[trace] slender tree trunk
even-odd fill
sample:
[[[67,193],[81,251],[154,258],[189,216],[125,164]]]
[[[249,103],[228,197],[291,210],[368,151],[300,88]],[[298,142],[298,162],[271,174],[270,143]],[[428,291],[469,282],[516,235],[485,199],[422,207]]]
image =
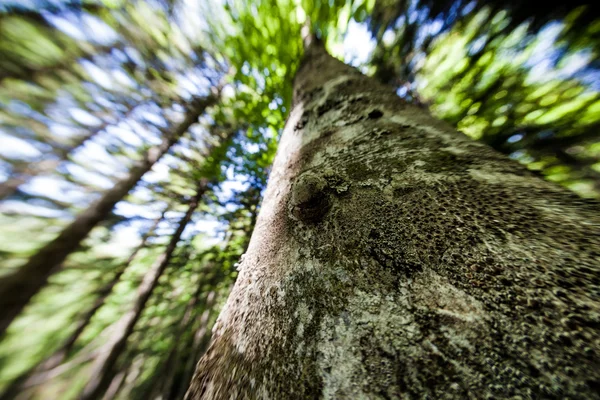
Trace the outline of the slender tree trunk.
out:
[[[186,359],[182,377],[177,391],[175,396],[168,400],[178,400],[183,398],[190,384],[190,382],[194,372],[194,367],[197,362],[205,352],[210,340],[211,335],[210,326],[210,320],[216,300],[218,294],[214,291],[209,292],[205,301],[205,306],[200,318],[200,325],[194,334],[190,353],[187,359]]]
[[[14,273],[0,279],[0,336],[29,301],[46,283],[49,277],[58,270],[68,255],[75,251],[93,228],[107,217],[116,203],[123,199],[142,177],[177,141],[198,118],[205,108],[215,103],[217,97],[209,96],[200,104],[195,106],[188,114],[183,122],[172,132],[165,137],[160,145],[150,149],[144,154],[143,159],[136,164],[125,178],[118,182],[82,213],[53,240],[42,248]]]
[[[0,395],[0,400],[9,400],[15,398],[17,393],[34,385],[34,382],[41,381],[45,381],[41,376],[59,365],[67,358],[78,338],[89,324],[96,313],[105,303],[106,300],[112,292],[115,285],[120,282],[122,276],[137,255],[145,246],[149,237],[153,234],[160,222],[164,217],[166,210],[162,212],[160,217],[156,219],[151,227],[143,236],[139,244],[128,257],[124,264],[119,267],[112,279],[103,286],[98,292],[98,296],[91,307],[83,314],[77,323],[76,327],[71,334],[55,352],[35,366],[32,370],[26,372],[12,382],[10,386]]]
[[[112,377],[111,372],[118,357],[125,347],[127,339],[132,332],[134,327],[159,280],[168,265],[185,228],[190,221],[201,199],[208,187],[209,180],[203,177],[198,186],[197,193],[190,202],[186,213],[181,219],[164,252],[155,261],[153,265],[145,276],[138,290],[138,295],[132,309],[124,315],[117,323],[116,331],[94,363],[90,379],[80,395],[80,400],[93,400],[101,397]]]
[[[122,276],[141,250],[145,248],[148,240],[154,233],[160,222],[162,221],[167,210],[162,212],[160,217],[156,219],[150,229],[142,237],[142,239],[139,244],[130,255],[126,261],[115,274],[112,279],[103,287],[99,290],[99,296],[91,307],[82,317],[73,333],[65,343],[60,354],[56,354],[61,358],[60,362],[68,355],[78,338],[89,324],[96,313],[105,303],[115,287],[120,281]]]
[[[217,311],[214,307],[218,297],[218,293],[212,290],[206,297],[202,309],[204,310],[200,317],[200,325],[193,336],[187,357],[179,357],[183,366],[180,370],[180,376],[168,389],[163,395],[162,400],[179,400],[183,398],[192,378],[194,370],[194,366],[204,353],[210,341],[211,333],[210,329],[211,327],[210,322]],[[244,205],[250,210],[250,215],[247,227],[243,228],[243,233],[244,239],[241,254],[245,253],[248,247],[251,234],[256,222],[258,211],[258,205],[260,201],[260,193],[258,189],[251,188],[250,190],[256,191],[256,195],[253,194],[250,201]],[[211,274],[212,278],[207,283],[208,287],[216,288],[226,278],[223,273],[223,265],[218,265],[214,273]],[[229,244],[225,246],[226,250],[234,240],[232,236]],[[229,291],[224,289],[223,294]]]
[[[134,357],[128,364],[123,372],[125,372],[115,394],[118,394],[120,398],[127,399],[131,398],[134,399],[133,393],[143,369],[144,361],[148,358],[142,357]],[[107,400],[113,400],[113,397],[107,397],[110,391],[114,389],[109,386],[102,399]],[[114,378],[111,384],[116,383]],[[118,373],[115,378],[119,375]]]
[[[125,369],[116,374],[109,385],[102,399],[103,400],[113,400],[121,388],[127,375],[128,369],[129,368],[125,368]]]
[[[214,328],[212,344],[199,363],[186,399],[234,399],[523,398],[600,398],[600,265],[600,207],[537,177],[518,164],[482,144],[470,140],[418,108],[406,104],[389,89],[329,56],[320,44],[311,44],[294,81],[294,106],[283,133],[255,230],[232,293]]]
[[[182,352],[189,352],[189,348],[182,346],[181,339],[184,333],[188,331],[193,323],[193,314],[200,297],[203,282],[197,282],[197,287],[195,292],[186,305],[183,315],[176,329],[172,347],[165,361],[158,371],[154,384],[150,391],[149,399],[168,399],[169,393],[171,392],[173,380],[178,368],[179,360],[181,357]]]

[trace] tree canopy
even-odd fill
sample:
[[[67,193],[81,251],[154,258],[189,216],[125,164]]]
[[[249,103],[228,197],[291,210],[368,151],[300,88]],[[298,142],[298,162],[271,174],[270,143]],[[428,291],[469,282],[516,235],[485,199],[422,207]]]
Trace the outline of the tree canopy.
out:
[[[155,260],[169,253],[164,267],[107,374],[109,396],[126,399],[182,398],[196,362],[208,343],[212,325],[236,277],[236,267],[249,242],[281,131],[291,107],[293,80],[303,50],[301,30],[309,26],[335,56],[386,83],[400,98],[425,108],[475,140],[483,141],[540,174],[588,199],[600,199],[600,21],[597,4],[580,1],[540,8],[525,0],[509,3],[492,0],[255,0],[136,0],[43,0],[6,2],[0,5],[0,217],[0,290],[6,290],[22,268],[84,215],[92,214],[109,191],[129,179],[133,185],[115,198],[80,239],[48,272],[2,335],[0,345],[0,388],[7,398],[77,398],[90,381],[98,358],[118,333],[121,317],[132,310]],[[205,185],[200,196],[199,181]]]

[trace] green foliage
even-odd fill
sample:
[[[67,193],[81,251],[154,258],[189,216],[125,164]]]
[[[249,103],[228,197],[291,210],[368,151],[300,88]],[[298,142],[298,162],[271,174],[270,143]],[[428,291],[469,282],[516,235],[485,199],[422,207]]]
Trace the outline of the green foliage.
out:
[[[598,109],[600,76],[593,63],[598,57],[597,43],[592,40],[595,23],[588,26],[579,24],[590,18],[589,9],[571,6],[564,10],[562,22],[552,20],[557,16],[541,10],[529,19],[525,18],[520,3],[503,11],[495,2],[476,2],[473,11],[457,15],[443,8],[427,10],[431,2],[420,1],[412,12],[406,4],[397,8],[384,2],[377,3],[371,25],[380,40],[373,58],[376,76],[396,85],[407,99],[429,107],[436,116],[447,121],[472,138],[484,141],[553,181],[563,184],[584,197],[600,198],[600,177],[597,170],[600,159],[593,149],[599,140],[597,127],[600,120]],[[402,21],[410,20],[411,12],[419,17],[394,29],[397,17]]]

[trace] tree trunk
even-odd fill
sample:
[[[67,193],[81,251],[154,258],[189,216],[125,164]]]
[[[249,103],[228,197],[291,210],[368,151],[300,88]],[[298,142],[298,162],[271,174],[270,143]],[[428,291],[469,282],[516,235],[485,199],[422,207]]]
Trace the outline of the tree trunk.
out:
[[[176,329],[171,350],[162,366],[158,368],[158,373],[149,397],[145,397],[151,400],[158,398],[163,400],[168,399],[171,391],[174,378],[178,368],[179,361],[183,353],[189,352],[190,348],[183,347],[181,341],[183,336],[190,328],[194,324],[193,315],[201,294],[201,290],[203,286],[203,282],[199,281],[195,292],[186,305],[183,315]]]
[[[103,400],[114,400],[116,397],[116,395],[122,387],[128,371],[128,367],[116,374],[109,385],[102,399]]]
[[[230,290],[223,290],[222,292],[210,291],[206,297],[202,305],[203,311],[199,319],[200,325],[193,335],[189,348],[191,349],[186,356],[181,358],[181,362],[180,373],[167,394],[166,392],[162,399],[167,400],[179,400],[183,398],[190,384],[194,371],[194,366],[205,352],[210,342],[211,335],[210,324],[214,316],[218,311],[215,307],[216,302],[221,293],[226,293]],[[249,201],[243,205],[250,211],[250,215],[248,225],[243,228],[243,243],[241,253],[245,253],[248,247],[251,234],[256,222],[260,200],[260,191],[255,188],[250,188],[251,192]],[[227,278],[223,272],[227,269],[222,265],[215,265],[210,279],[203,283],[209,287],[216,288]],[[229,243],[224,246],[226,252],[230,247],[235,239],[235,234],[229,238]]]
[[[470,140],[424,111],[404,103],[389,89],[329,56],[320,44],[310,45],[294,81],[294,106],[283,133],[255,230],[235,285],[213,331],[213,343],[199,363],[186,399],[234,399],[519,398],[600,398],[600,278],[600,208],[551,183],[539,179],[518,164],[482,144]]]
[[[191,110],[181,124],[172,132],[165,137],[160,145],[150,149],[144,154],[143,159],[134,165],[127,176],[118,182],[99,199],[91,205],[82,213],[53,240],[43,247],[13,274],[3,277],[0,281],[0,338],[6,329],[34,295],[44,286],[51,275],[60,269],[62,263],[68,255],[75,251],[93,228],[108,216],[116,203],[122,200],[141,178],[177,141],[198,118],[205,108],[215,103],[216,97],[210,96]]]
[[[154,220],[152,227],[143,235],[140,243],[129,256],[123,265],[120,266],[111,280],[104,285],[98,292],[98,296],[91,307],[82,315],[73,331],[60,347],[48,357],[39,363],[32,369],[26,372],[12,382],[8,388],[0,395],[0,400],[9,400],[15,398],[18,393],[23,390],[35,385],[35,382],[44,381],[43,375],[48,371],[58,366],[67,358],[78,338],[89,324],[96,313],[103,305],[122,276],[137,255],[146,245],[148,238],[153,234],[159,223],[163,220],[166,210],[162,212],[160,217]]]
[[[81,400],[91,400],[100,398],[112,378],[112,370],[114,365],[125,346],[127,339],[132,332],[134,327],[159,280],[168,265],[185,228],[190,221],[201,199],[208,187],[209,180],[203,177],[198,186],[197,193],[190,202],[186,213],[181,219],[164,252],[155,261],[153,265],[145,276],[138,290],[138,294],[132,309],[128,312],[116,323],[117,329],[95,362],[92,368],[91,378],[83,390],[79,398]]]
[[[210,320],[217,297],[217,293],[214,291],[210,291],[206,297],[204,310],[200,317],[200,324],[194,333],[190,351],[186,360],[185,361],[182,375],[175,396],[165,400],[177,400],[182,399],[185,394],[187,389],[190,385],[190,382],[194,372],[194,366],[204,353],[209,343],[211,335],[210,328]]]

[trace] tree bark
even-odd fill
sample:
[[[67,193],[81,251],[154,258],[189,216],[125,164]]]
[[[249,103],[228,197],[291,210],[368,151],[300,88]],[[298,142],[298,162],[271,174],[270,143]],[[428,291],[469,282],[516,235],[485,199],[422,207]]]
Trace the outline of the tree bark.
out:
[[[405,103],[389,89],[329,56],[319,43],[310,46],[294,80],[294,106],[283,133],[251,244],[242,261],[237,281],[213,331],[213,342],[199,363],[186,399],[234,399],[523,398],[600,398],[600,279],[600,207],[534,175],[525,168],[480,143],[472,141],[420,109]]]
[[[124,264],[119,267],[112,279],[103,286],[98,292],[98,296],[91,307],[83,314],[77,323],[76,327],[62,345],[48,357],[39,363],[32,369],[26,372],[14,380],[0,396],[0,400],[9,400],[15,398],[19,392],[37,384],[35,383],[45,381],[43,375],[59,365],[67,358],[78,338],[89,324],[96,313],[105,303],[116,284],[120,282],[122,276],[137,255],[146,245],[148,238],[153,234],[159,223],[163,220],[166,210],[162,212],[160,217],[154,220],[153,224],[150,228],[143,236],[139,244],[128,257]]]
[[[186,213],[180,221],[165,250],[146,274],[139,288],[137,297],[132,309],[128,312],[116,323],[117,329],[95,362],[92,368],[91,378],[83,390],[79,398],[81,400],[91,400],[100,398],[113,377],[111,373],[114,365],[126,345],[127,339],[132,332],[135,325],[142,313],[146,304],[164,271],[168,266],[178,243],[185,228],[190,221],[202,197],[208,188],[209,180],[202,177],[198,186],[196,194],[190,202]]]
[[[54,239],[43,247],[14,273],[0,279],[0,337],[4,334],[5,330],[35,294],[44,286],[51,275],[59,270],[62,263],[71,253],[75,251],[93,228],[108,216],[116,203],[122,200],[141,178],[178,140],[198,118],[205,109],[216,102],[216,97],[211,95],[192,108],[182,123],[172,132],[165,136],[161,144],[148,150],[144,155],[143,159],[134,165],[127,176],[116,184],[83,212]]]

